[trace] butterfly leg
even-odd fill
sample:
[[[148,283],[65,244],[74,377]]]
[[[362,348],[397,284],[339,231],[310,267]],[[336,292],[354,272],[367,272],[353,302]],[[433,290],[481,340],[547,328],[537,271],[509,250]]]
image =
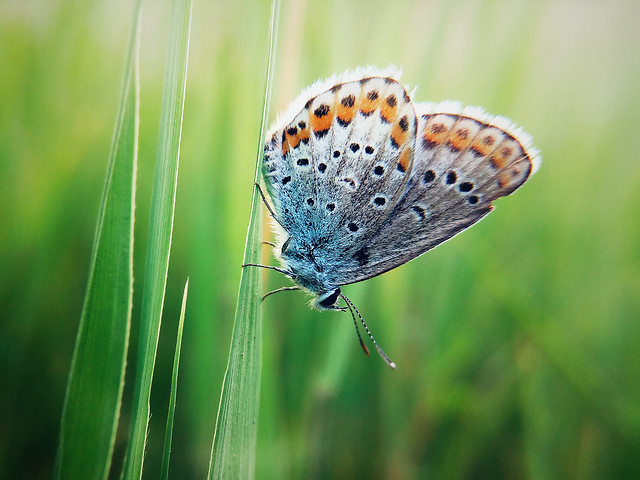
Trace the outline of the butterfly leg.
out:
[[[286,228],[285,228],[277,217],[273,209],[269,203],[268,202],[265,195],[264,194],[259,183],[255,182],[254,184],[257,189],[257,190],[261,197],[263,202],[270,213],[270,214],[279,225],[286,231]]]
[[[296,286],[284,286],[282,287],[277,289],[269,292],[264,295],[263,295],[262,299],[263,301],[269,296],[275,293],[286,291],[290,291],[301,290],[301,288]]]
[[[274,270],[279,272],[293,279],[295,279],[295,275],[291,272],[284,269],[282,269],[278,267],[265,265],[249,263],[247,264],[243,264],[242,267],[246,267],[251,266],[257,267]]]

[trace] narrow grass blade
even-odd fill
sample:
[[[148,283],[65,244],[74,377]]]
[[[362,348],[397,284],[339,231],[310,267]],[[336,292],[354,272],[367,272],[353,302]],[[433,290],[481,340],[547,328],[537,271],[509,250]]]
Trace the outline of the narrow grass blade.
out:
[[[169,463],[170,459],[174,415],[177,391],[177,382],[181,352],[182,338],[187,298],[189,283],[189,279],[187,279],[184,290],[178,327],[172,375],[170,397],[165,434],[165,438],[161,476],[162,480],[168,480]]]
[[[254,477],[261,368],[261,268],[247,267],[242,270],[228,363],[222,389],[212,448],[208,478],[213,479],[233,478],[242,479]],[[273,0],[270,25],[268,59],[260,134],[258,144],[254,181],[259,183],[264,139],[272,82],[280,4],[280,0]],[[260,197],[254,187],[253,192],[251,214],[247,233],[243,263],[261,263],[261,246],[262,218],[260,212]]]
[[[192,4],[191,0],[173,0],[172,5],[171,20],[161,116],[153,191],[151,205],[149,234],[144,287],[141,312],[139,346],[133,403],[132,424],[129,436],[129,443],[122,473],[123,479],[141,479],[149,415],[149,403],[166,283],[172,234],[179,159],[179,155],[186,82]]]
[[[120,103],[115,126],[100,213],[96,230],[90,274],[73,357],[62,418],[55,477],[59,479],[78,478],[106,479],[110,467],[122,396],[131,317],[133,270],[133,235],[138,134],[139,84],[138,66],[140,21],[140,5],[138,4],[129,45]]]

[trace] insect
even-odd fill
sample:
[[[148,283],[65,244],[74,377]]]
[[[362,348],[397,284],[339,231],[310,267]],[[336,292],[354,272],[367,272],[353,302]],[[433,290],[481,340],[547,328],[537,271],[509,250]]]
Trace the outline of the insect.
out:
[[[355,306],[341,291],[342,286],[380,275],[421,255],[479,221],[493,209],[493,201],[516,190],[534,173],[540,163],[539,152],[532,147],[530,137],[505,118],[492,116],[475,107],[463,107],[457,102],[414,103],[393,68],[383,71],[370,68],[346,73],[312,85],[293,102],[287,113],[278,119],[268,134],[264,149],[263,176],[272,204],[260,193],[282,234],[275,252],[283,268],[266,266],[290,277],[298,285],[273,291],[301,289],[316,295],[311,304],[321,310],[350,310],[362,348],[368,353],[359,331],[355,311],[378,352],[392,369],[395,365],[379,346]],[[346,307],[338,305],[341,298]]]

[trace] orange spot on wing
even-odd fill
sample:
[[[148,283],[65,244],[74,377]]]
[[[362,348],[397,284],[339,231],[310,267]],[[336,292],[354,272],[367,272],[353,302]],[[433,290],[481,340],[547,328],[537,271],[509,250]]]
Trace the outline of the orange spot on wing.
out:
[[[432,144],[440,145],[444,143],[449,135],[450,130],[448,125],[441,119],[440,120],[437,116],[433,118],[428,120],[423,132],[423,138],[428,142]]]
[[[377,109],[381,99],[378,91],[374,89],[368,91],[365,89],[360,96],[358,100],[357,104],[359,104],[359,110],[366,116],[370,115],[373,111]]]
[[[512,177],[511,173],[508,171],[502,171],[498,176],[498,181],[501,188],[503,188],[507,187],[511,183]]]
[[[289,127],[296,126],[297,130],[295,137],[295,146],[298,146],[300,142],[308,143],[309,135],[310,134],[308,122],[308,118],[305,114],[304,117],[301,113],[294,121]]]
[[[398,164],[402,169],[403,172],[405,172],[409,169],[411,161],[410,149],[409,148],[405,148],[400,155],[398,159]]]
[[[408,130],[403,130],[397,121],[392,127],[391,136],[393,142],[398,145],[403,145],[407,141],[408,135]]]
[[[298,133],[297,129],[295,134],[290,134],[288,131],[286,134],[287,138],[287,142],[289,145],[290,149],[295,149],[299,144],[300,143],[299,132]]]
[[[452,132],[450,137],[449,142],[452,147],[457,150],[461,150],[465,149],[470,145],[473,138],[473,133],[468,126],[467,126],[463,125],[457,125]]]
[[[305,143],[307,143],[309,138],[310,133],[308,127],[307,127],[299,131],[299,140]]]
[[[312,111],[310,111],[310,117],[311,129],[315,132],[324,132],[329,129],[332,123],[334,114],[333,106],[329,106],[328,104],[321,104]]]
[[[488,127],[481,131],[472,142],[471,147],[478,155],[487,156],[494,151],[501,137],[501,133],[496,129],[492,127]]]
[[[353,119],[357,110],[356,100],[354,95],[353,94],[340,98],[336,98],[336,117],[340,123],[344,126],[348,125]]]
[[[382,101],[380,105],[381,110],[380,115],[388,124],[394,121],[396,117],[398,108],[398,101],[395,95],[391,94]]]
[[[521,150],[516,141],[507,140],[500,143],[493,153],[490,158],[492,164],[494,168],[499,169],[503,168],[511,163],[511,162],[518,154],[522,154]]]
[[[506,189],[502,193],[502,195],[507,195],[514,191],[526,181],[530,174],[531,170],[531,159],[525,154],[516,160],[498,174],[498,183],[501,188]]]

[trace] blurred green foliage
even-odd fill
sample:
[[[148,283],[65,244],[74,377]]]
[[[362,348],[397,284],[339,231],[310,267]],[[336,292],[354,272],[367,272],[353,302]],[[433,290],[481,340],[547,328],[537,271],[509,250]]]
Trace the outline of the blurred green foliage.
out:
[[[398,367],[393,373],[378,358],[362,356],[348,314],[312,312],[301,293],[282,293],[265,301],[262,386],[256,478],[479,478],[640,478],[640,214],[640,51],[637,31],[640,9],[636,1],[344,1],[283,3],[272,113],[283,110],[305,85],[332,73],[365,64],[401,66],[417,101],[455,99],[510,117],[531,133],[544,161],[536,176],[478,225],[427,255],[383,276],[345,289]],[[119,93],[133,1],[12,1],[0,3],[0,364],[0,478],[50,479],[71,355],[85,291],[92,242]],[[195,2],[173,248],[156,372],[145,477],[158,478],[176,329],[184,280],[190,276],[190,292],[185,325],[170,478],[204,478],[230,338],[251,198],[255,148],[261,113],[269,2],[243,0],[238,2]],[[148,2],[143,13],[141,56],[141,119],[136,224],[134,306],[131,351],[135,351],[150,192],[157,135],[168,16],[166,5]],[[118,472],[125,445],[132,385],[129,371],[113,472]],[[265,275],[265,291],[289,282],[271,271]]]

